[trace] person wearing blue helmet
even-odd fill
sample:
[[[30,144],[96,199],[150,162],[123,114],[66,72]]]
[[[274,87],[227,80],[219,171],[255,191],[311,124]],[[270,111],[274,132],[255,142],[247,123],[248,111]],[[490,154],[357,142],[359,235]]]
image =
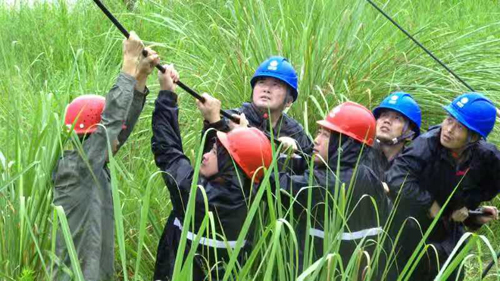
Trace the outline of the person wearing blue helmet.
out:
[[[300,124],[295,120],[283,111],[292,105],[298,98],[298,79],[296,71],[286,58],[279,56],[271,56],[259,65],[250,81],[252,87],[251,102],[243,103],[241,107],[230,111],[235,114],[244,114],[249,123],[249,126],[257,128],[262,131],[270,138],[271,130],[275,138],[282,142],[286,147],[290,147],[308,155],[312,154],[313,143]],[[216,99],[207,94],[203,94],[207,102],[197,104],[205,119],[203,133],[210,128],[225,132],[229,131],[232,124],[227,119],[221,118],[219,114],[220,106],[220,102]],[[208,134],[204,149],[206,151],[212,147],[215,131],[211,129]]]
[[[420,135],[421,117],[421,110],[417,103],[410,94],[403,92],[394,92],[385,98],[378,107],[372,111],[377,121],[376,126],[376,145],[383,153],[389,164],[393,161],[396,156],[400,154],[407,142],[412,140]]]
[[[482,206],[482,215],[469,215],[469,211],[478,208],[481,203],[493,199],[500,191],[500,153],[494,145],[485,141],[495,125],[497,111],[491,101],[480,93],[466,93],[454,99],[452,103],[442,108],[449,114],[440,125],[432,127],[413,141],[401,155],[397,157],[385,176],[390,189],[389,195],[395,202],[399,202],[394,223],[397,227],[405,225],[399,240],[403,248],[398,259],[407,261],[422,238],[421,234],[428,230],[442,208],[441,213],[425,242],[434,246],[422,258],[410,280],[432,280],[448,258],[465,231],[465,227],[473,230],[498,217],[497,208],[490,206]],[[449,280],[459,280],[464,277],[455,270]]]

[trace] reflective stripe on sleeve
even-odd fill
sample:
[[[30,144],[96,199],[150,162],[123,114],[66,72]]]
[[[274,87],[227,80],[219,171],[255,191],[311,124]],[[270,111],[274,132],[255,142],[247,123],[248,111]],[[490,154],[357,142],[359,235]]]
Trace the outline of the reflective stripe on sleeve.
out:
[[[354,232],[347,232],[341,233],[341,240],[356,240],[364,238],[368,236],[374,236],[379,234],[383,232],[382,228],[381,227],[377,227],[375,228],[371,228],[358,231]],[[324,239],[324,231],[322,230],[317,229],[313,228],[309,228],[309,235]]]
[[[237,241],[223,241],[202,237],[201,236],[199,243],[203,245],[215,248],[227,248],[227,245],[228,246],[234,249],[236,245]],[[187,239],[191,241],[195,240],[197,235],[189,231],[187,231]],[[176,226],[182,231],[183,227],[182,224],[178,218],[175,218],[174,223],[175,227]],[[244,239],[242,247],[246,244],[246,239],[245,241]]]

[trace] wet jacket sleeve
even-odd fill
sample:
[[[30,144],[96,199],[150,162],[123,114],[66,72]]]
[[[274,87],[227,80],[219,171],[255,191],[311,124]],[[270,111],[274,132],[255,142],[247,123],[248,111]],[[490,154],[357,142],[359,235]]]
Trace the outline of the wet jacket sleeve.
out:
[[[419,185],[419,180],[423,176],[423,170],[432,158],[432,152],[427,138],[419,137],[413,141],[411,145],[405,150],[403,154],[397,157],[389,170],[385,174],[386,181],[390,189],[390,196],[394,201],[399,194],[400,200],[399,206],[405,206],[405,209],[415,214],[415,210],[422,215],[426,215],[431,206],[434,199],[428,191],[424,187]]]
[[[279,181],[279,187],[281,190],[289,192],[292,196],[296,196],[301,190],[304,186],[305,187],[309,185],[309,179],[308,177],[309,173],[305,173],[301,175],[292,175],[288,173],[282,172],[279,173],[279,178],[277,182],[278,183]]]
[[[116,82],[109,92],[106,97],[105,107],[101,115],[101,122],[96,131],[90,135],[84,143],[83,147],[87,155],[89,163],[95,172],[102,168],[106,164],[108,153],[108,139],[110,144],[117,139],[122,130],[122,127],[125,121],[134,97],[134,88],[137,81],[134,77],[121,72]]]
[[[160,92],[155,102],[155,106],[152,117],[152,124],[153,136],[151,142],[152,151],[154,155],[156,165],[164,172],[163,177],[169,191],[175,209],[182,208],[187,204],[193,173],[193,169],[188,158],[183,152],[178,120],[178,114],[177,97],[175,93],[168,91],[160,91]]]
[[[124,124],[126,126],[122,130],[118,136],[119,146],[120,147],[126,142],[136,124],[143,109],[145,103],[146,97],[149,93],[149,89],[146,88],[144,94],[136,89],[134,89],[133,99],[127,114],[127,117]]]
[[[279,188],[283,191],[287,193],[296,200],[300,204],[307,206],[308,190],[310,187],[315,192],[318,188],[323,189],[324,187],[318,185],[318,177],[322,182],[327,178],[326,174],[326,170],[322,169],[317,169],[313,171],[307,170],[302,174],[298,175],[293,175],[289,173],[285,172],[280,172],[278,182],[279,180]],[[278,183],[275,183],[275,186],[278,187]],[[288,204],[290,202],[284,201]]]
[[[200,140],[202,140],[206,132],[207,134],[204,146],[203,153],[205,153],[211,150],[215,142],[216,134],[217,131],[226,132],[230,132],[229,121],[226,117],[222,117],[219,121],[214,123],[210,123],[204,119],[202,134]],[[227,112],[230,114],[241,114],[241,109],[232,109]]]
[[[313,148],[314,144],[313,143],[309,137],[305,132],[306,131],[302,131],[296,138],[296,140],[302,152],[310,156],[311,156],[313,152]]]
[[[389,199],[385,193],[382,183],[376,173],[376,172],[365,166],[359,166],[352,197],[355,201],[351,203],[351,206],[356,208],[356,215],[359,219],[351,218],[349,224],[353,227],[360,229],[382,226],[389,216],[390,210],[390,203]],[[372,200],[367,198],[369,195],[375,202],[375,206]]]

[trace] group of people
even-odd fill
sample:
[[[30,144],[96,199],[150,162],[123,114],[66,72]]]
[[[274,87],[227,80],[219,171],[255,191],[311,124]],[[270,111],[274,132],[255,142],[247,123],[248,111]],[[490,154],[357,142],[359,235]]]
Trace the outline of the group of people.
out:
[[[491,101],[480,93],[465,93],[443,108],[448,114],[442,123],[421,134],[421,110],[410,94],[402,92],[391,93],[374,111],[354,102],[345,102],[335,107],[318,124],[316,136],[312,141],[299,123],[283,111],[298,99],[298,77],[293,67],[284,57],[272,56],[261,64],[250,81],[252,88],[251,101],[232,111],[240,120],[239,125],[220,116],[221,102],[208,94],[203,94],[204,102],[196,102],[205,122],[200,139],[204,139],[202,162],[194,166],[184,152],[178,119],[179,110],[175,88],[180,74],[170,65],[165,65],[166,71],[158,73],[160,88],[152,117],[152,134],[151,147],[156,164],[162,173],[173,207],[159,242],[153,280],[172,280],[176,258],[184,230],[186,243],[182,250],[187,254],[196,246],[192,272],[193,280],[217,280],[225,275],[225,264],[236,246],[254,196],[266,175],[266,184],[291,197],[283,202],[296,213],[296,237],[299,244],[298,269],[304,271],[305,257],[311,258],[308,246],[314,248],[312,259],[320,259],[337,250],[346,264],[360,248],[373,258],[360,258],[359,273],[370,267],[372,280],[396,280],[434,219],[440,217],[425,242],[434,246],[419,262],[411,280],[432,280],[450,255],[467,227],[473,230],[499,217],[494,206],[483,206],[481,215],[469,215],[469,211],[494,198],[500,190],[500,152],[485,139],[493,129],[498,112]],[[122,69],[115,84],[105,98],[95,95],[79,96],[66,107],[65,124],[78,135],[82,149],[66,150],[53,169],[54,204],[62,206],[66,214],[83,275],[86,280],[111,280],[114,273],[114,220],[110,173],[107,165],[110,156],[115,154],[130,135],[143,108],[147,93],[146,80],[160,60],[156,52],[145,47],[137,35],[131,31],[131,36],[124,41]],[[63,268],[71,266],[67,246],[61,234],[57,235],[56,255],[59,259],[54,276],[55,280],[71,280],[71,275]],[[250,230],[240,246],[239,259],[242,263],[252,248],[252,235]],[[339,248],[333,249],[323,242],[326,238],[339,240]],[[266,174],[274,159],[278,162],[276,173]],[[277,140],[284,153],[272,149],[271,140]],[[338,212],[346,214],[341,221],[331,219]],[[384,241],[380,247],[366,241]],[[375,249],[383,247],[384,253],[375,255]],[[148,56],[142,56],[143,48],[147,50]]]

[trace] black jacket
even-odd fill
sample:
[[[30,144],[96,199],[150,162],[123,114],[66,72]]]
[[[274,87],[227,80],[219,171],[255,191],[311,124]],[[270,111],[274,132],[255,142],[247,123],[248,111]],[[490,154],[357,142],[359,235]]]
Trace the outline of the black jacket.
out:
[[[285,113],[283,113],[281,118],[278,122],[276,128],[273,128],[274,139],[281,137],[290,137],[297,141],[298,147],[304,153],[308,155],[312,155],[313,144],[310,138],[306,134],[302,126],[297,121],[290,117]],[[230,114],[239,114],[244,113],[249,122],[249,126],[257,128],[266,134],[270,138],[270,121],[264,117],[268,114],[263,114],[251,103],[243,103],[240,108],[230,110]],[[224,118],[218,122],[211,124],[206,121],[204,123],[203,135],[208,129],[213,128],[219,131],[228,132],[229,130],[228,120]],[[204,148],[205,152],[211,149],[216,131],[214,130],[209,130]]]
[[[168,188],[173,207],[172,213],[183,223],[184,216],[193,182],[194,170],[188,158],[184,153],[179,128],[177,98],[176,94],[168,91],[161,91],[158,96],[152,118],[153,135],[151,144],[156,164],[163,172],[163,178]],[[197,184],[203,186],[207,197],[209,211],[214,213],[216,230],[218,234],[224,234],[227,240],[237,240],[238,236],[247,214],[247,204],[251,189],[249,180],[247,180],[243,173],[232,165],[225,165],[226,170],[218,172],[220,176],[218,180],[208,180],[200,175]],[[195,228],[193,232],[197,232],[206,212],[204,198],[201,191],[197,188],[196,199]],[[239,173],[242,183],[238,178]]]
[[[348,235],[354,236],[370,230],[380,231],[387,219],[390,209],[389,201],[384,192],[381,182],[369,165],[370,147],[362,147],[359,142],[349,139],[343,143],[342,148],[338,149],[330,139],[330,146],[328,167],[315,166],[312,172],[307,170],[302,175],[291,175],[287,173],[280,173],[279,183],[281,188],[297,198],[296,211],[299,218],[297,233],[299,244],[299,251],[303,250],[305,236],[313,231],[317,233],[323,232],[331,237],[330,241],[339,235],[344,235],[339,250],[342,257],[347,257],[343,262],[348,262],[354,250],[361,239],[349,239]],[[338,215],[338,199],[333,199],[341,189],[347,193],[351,192],[351,198],[344,214],[350,214],[342,233],[331,233],[331,229],[338,229],[338,223],[343,221]],[[309,190],[311,195],[311,226],[307,226],[307,214],[303,209],[307,207]],[[315,238],[315,253],[321,255],[323,251],[323,240],[318,238],[319,236],[312,234]],[[325,207],[328,203],[329,227],[325,230]],[[377,235],[369,235],[365,238],[377,240]],[[370,196],[378,207],[376,212]],[[340,156],[340,162],[338,151],[343,151]],[[337,227],[333,226],[337,222]],[[299,259],[304,258],[299,255]]]
[[[442,207],[457,185],[458,188],[443,212],[442,218],[429,237],[429,241],[438,243],[450,238],[456,242],[449,244],[453,247],[464,232],[463,224],[453,222],[449,219],[453,212],[465,206],[469,209],[476,209],[481,202],[488,201],[495,197],[500,190],[500,154],[494,145],[482,140],[470,145],[465,151],[465,160],[457,164],[448,150],[440,144],[440,126],[431,127],[428,132],[419,136],[411,144],[400,156],[396,158],[393,164],[386,174],[387,182],[391,191],[391,198],[395,198],[400,194],[400,201],[397,213],[400,220],[410,216],[415,217],[421,223],[424,233],[432,221],[428,216],[428,212],[434,200]],[[465,223],[473,227],[477,227],[466,220]]]

